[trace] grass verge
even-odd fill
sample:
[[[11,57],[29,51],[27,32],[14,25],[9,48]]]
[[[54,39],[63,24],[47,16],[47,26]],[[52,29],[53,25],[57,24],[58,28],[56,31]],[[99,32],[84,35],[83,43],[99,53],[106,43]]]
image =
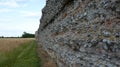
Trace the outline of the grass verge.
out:
[[[4,53],[0,54],[0,67],[40,67],[40,62],[37,52],[36,48],[37,50],[37,46],[35,41],[33,41],[25,43],[12,51],[7,53]]]

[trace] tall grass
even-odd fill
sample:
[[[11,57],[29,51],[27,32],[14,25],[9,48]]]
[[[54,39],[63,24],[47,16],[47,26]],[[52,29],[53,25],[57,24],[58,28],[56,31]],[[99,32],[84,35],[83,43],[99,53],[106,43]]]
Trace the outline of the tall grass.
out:
[[[29,42],[35,40],[34,38],[0,38],[0,53],[3,52],[4,53],[9,52],[18,47],[22,45],[23,45],[23,43]]]
[[[8,52],[9,51],[0,54],[0,67],[40,67],[40,61],[38,57],[37,50],[36,51],[37,46],[36,42],[33,40],[29,40],[25,42],[21,42],[19,47],[15,48]]]

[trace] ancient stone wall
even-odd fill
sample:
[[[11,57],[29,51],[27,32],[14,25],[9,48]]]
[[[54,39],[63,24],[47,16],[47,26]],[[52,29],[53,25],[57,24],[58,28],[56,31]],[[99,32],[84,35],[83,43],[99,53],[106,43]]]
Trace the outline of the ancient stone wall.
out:
[[[43,49],[45,49],[50,56],[56,61],[59,67],[120,67],[120,0],[47,0],[46,6],[45,7],[42,12],[43,12],[42,19],[41,17],[40,23],[40,27],[38,30],[37,34],[37,38],[39,45],[42,45]]]

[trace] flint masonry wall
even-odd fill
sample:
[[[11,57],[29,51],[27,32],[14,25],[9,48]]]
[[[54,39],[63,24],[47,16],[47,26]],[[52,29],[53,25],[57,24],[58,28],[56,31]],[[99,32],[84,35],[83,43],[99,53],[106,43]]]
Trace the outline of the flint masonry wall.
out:
[[[47,52],[50,56],[52,58],[56,61],[59,67],[120,67],[120,0],[47,0],[47,2],[45,8],[43,8],[42,13],[43,14],[41,19],[40,22],[40,28],[38,29],[37,36],[38,44],[43,46],[43,49],[47,51]]]

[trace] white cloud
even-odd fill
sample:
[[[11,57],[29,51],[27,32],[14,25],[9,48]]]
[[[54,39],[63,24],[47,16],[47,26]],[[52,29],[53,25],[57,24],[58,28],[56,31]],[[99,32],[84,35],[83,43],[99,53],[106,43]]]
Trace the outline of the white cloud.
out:
[[[36,12],[24,11],[20,11],[21,15],[25,17],[40,17],[41,16],[41,12]]]
[[[22,2],[25,1],[29,1],[27,0],[14,0],[17,1]]]
[[[8,12],[12,10],[8,9],[0,9],[0,13],[4,12]]]
[[[7,6],[16,7],[20,6],[14,1],[11,0],[9,1],[0,2],[0,5]]]
[[[5,1],[0,1],[0,5],[4,6],[15,7],[24,7],[28,5],[24,3],[22,4],[18,3],[21,2],[25,2],[27,0],[3,0]]]

